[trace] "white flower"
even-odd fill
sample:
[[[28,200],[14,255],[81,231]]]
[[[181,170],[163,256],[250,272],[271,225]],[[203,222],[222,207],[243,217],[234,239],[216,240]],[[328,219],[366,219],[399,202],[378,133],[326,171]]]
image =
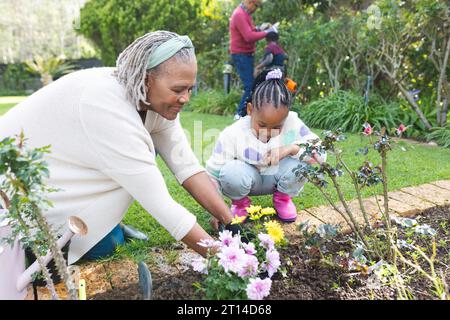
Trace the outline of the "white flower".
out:
[[[263,269],[268,272],[269,277],[271,278],[275,272],[277,272],[278,269],[281,264],[280,260],[280,256],[277,250],[268,250],[266,254],[266,260],[262,265]]]
[[[264,249],[270,250],[274,249],[274,242],[270,236],[268,234],[260,233],[259,235],[258,233],[258,238],[261,242],[260,241],[260,246],[266,248]]]
[[[262,299],[270,294],[271,285],[272,283],[271,279],[268,278],[264,279],[254,278],[256,279],[251,279],[246,289],[247,297],[252,300],[262,300]]]
[[[199,257],[194,259],[193,259],[191,264],[193,268],[193,270],[199,272],[203,274],[208,274],[208,260],[203,258],[204,257]]]
[[[217,255],[219,259],[219,264],[223,267],[226,272],[230,271],[232,272],[239,273],[244,266],[247,260],[247,256],[244,251],[244,250],[234,246],[224,246],[221,250]]]

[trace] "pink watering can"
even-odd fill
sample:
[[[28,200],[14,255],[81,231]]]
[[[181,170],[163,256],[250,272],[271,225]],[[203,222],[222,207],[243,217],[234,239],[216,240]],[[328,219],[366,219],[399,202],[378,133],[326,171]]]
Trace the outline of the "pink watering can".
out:
[[[37,261],[25,270],[25,254],[20,242],[16,239],[13,245],[5,244],[0,244],[0,300],[14,300],[25,299],[27,292],[27,285],[32,282],[32,275],[36,272],[40,272],[40,267]],[[85,223],[79,217],[71,216],[68,220],[68,230],[58,239],[57,244],[59,248],[63,248],[74,235],[86,235],[88,229]],[[3,220],[0,219],[0,239],[9,237],[12,233],[7,219]],[[53,257],[48,253],[43,259],[44,264],[47,265]],[[0,218],[8,213],[6,209],[0,209]]]

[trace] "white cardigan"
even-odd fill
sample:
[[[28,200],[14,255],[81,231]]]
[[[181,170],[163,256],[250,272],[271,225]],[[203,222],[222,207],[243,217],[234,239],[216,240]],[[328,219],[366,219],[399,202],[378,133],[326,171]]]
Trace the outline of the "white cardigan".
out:
[[[46,157],[50,171],[50,178],[45,182],[50,186],[62,190],[47,196],[55,206],[43,214],[55,230],[66,225],[67,218],[72,215],[80,217],[87,223],[89,230],[87,237],[73,237],[69,252],[69,264],[74,263],[80,258],[119,223],[134,198],[177,240],[182,239],[195,224],[196,218],[170,196],[155,159],[155,150],[160,154],[180,184],[193,175],[204,170],[193,153],[178,119],[170,121],[153,112],[148,111],[145,127],[135,107],[126,98],[124,89],[112,75],[114,68],[94,68],[69,74],[38,91],[0,118],[0,139],[18,134],[23,129],[30,148],[51,145],[51,153]]]

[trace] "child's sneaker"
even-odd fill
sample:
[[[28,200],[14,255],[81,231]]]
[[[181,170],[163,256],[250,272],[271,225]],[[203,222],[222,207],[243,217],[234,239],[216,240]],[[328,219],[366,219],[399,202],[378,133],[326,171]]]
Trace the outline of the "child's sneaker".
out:
[[[285,222],[294,222],[297,217],[297,210],[292,200],[291,196],[285,193],[280,192],[276,190],[273,195],[273,204],[279,218],[281,220]]]
[[[234,218],[237,214],[238,217],[243,217],[247,216],[247,213],[246,208],[250,206],[251,205],[251,201],[249,197],[247,196],[243,198],[238,200],[232,200],[232,203],[231,210]]]

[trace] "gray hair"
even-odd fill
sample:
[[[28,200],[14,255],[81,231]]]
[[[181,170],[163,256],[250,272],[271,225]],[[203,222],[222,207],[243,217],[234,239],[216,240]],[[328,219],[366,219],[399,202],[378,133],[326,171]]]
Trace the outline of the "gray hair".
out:
[[[154,51],[158,47],[163,43],[179,35],[175,33],[167,31],[156,31],[147,34],[137,39],[122,52],[118,57],[116,64],[116,69],[114,73],[120,84],[124,85],[126,93],[126,98],[139,110],[143,109],[139,103],[150,104],[146,101],[147,97],[147,90],[145,82],[147,76],[151,74],[156,74],[163,70],[165,64],[168,60],[151,69],[147,69],[147,64],[150,56]],[[188,63],[195,60],[195,52],[193,48],[183,48],[172,57],[179,63]]]

